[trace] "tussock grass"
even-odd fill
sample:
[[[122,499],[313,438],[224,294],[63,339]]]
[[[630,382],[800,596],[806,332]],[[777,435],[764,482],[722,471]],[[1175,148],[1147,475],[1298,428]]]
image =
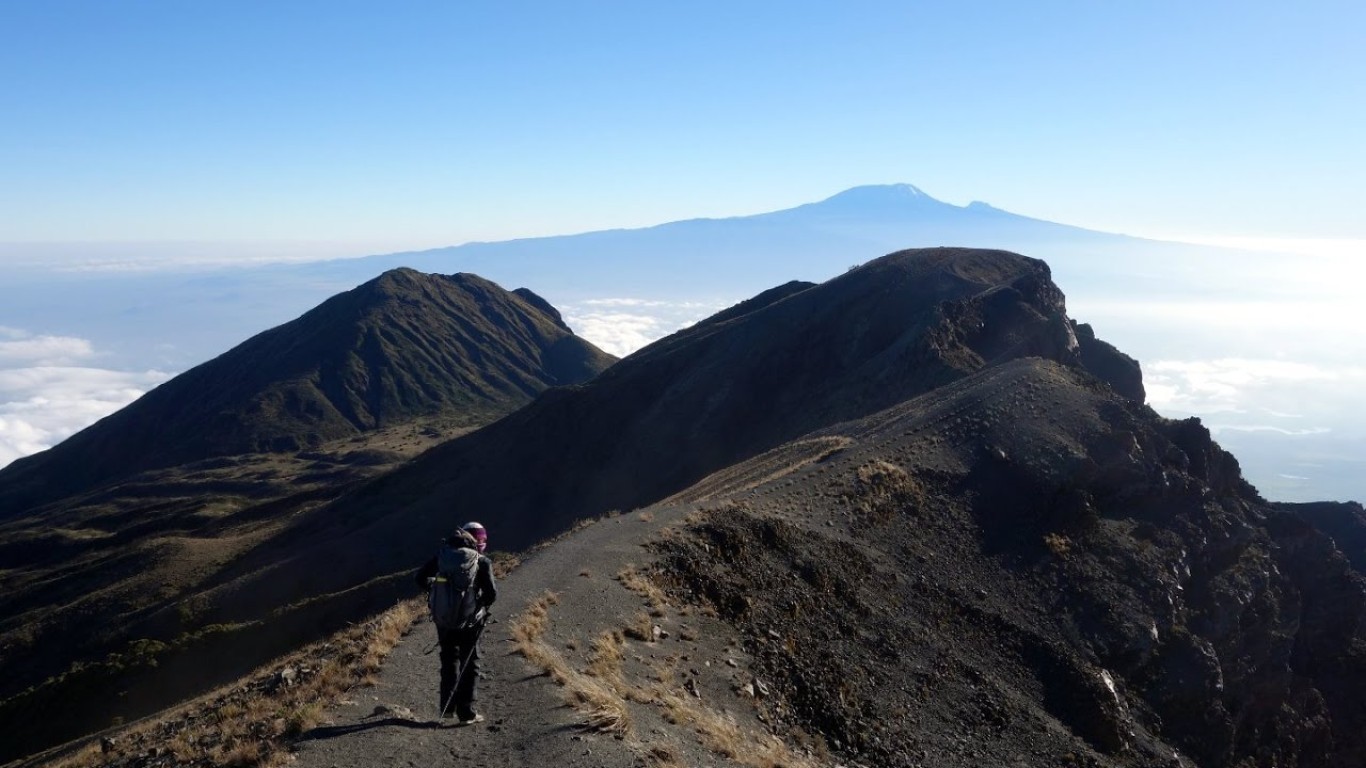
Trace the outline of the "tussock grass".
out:
[[[604,631],[591,643],[588,668],[588,674],[601,679],[610,681],[620,679],[622,674],[622,665],[624,658],[624,650],[625,640],[620,634],[610,631]]]
[[[755,734],[741,727],[732,717],[705,706],[696,698],[680,691],[663,691],[659,697],[669,722],[690,727],[699,737],[706,748],[716,754],[748,768],[813,768],[818,764],[807,756],[796,753],[785,742],[770,734]]]
[[[547,636],[551,626],[551,611],[560,598],[549,591],[531,602],[513,622],[510,630],[518,652],[563,688],[565,700],[579,712],[585,729],[619,735],[650,764],[667,768],[688,764],[676,746],[651,735],[647,742],[637,738],[630,705],[656,707],[663,720],[690,729],[709,752],[748,768],[815,768],[818,762],[791,749],[786,743],[771,734],[750,732],[729,715],[711,708],[685,688],[677,676],[678,655],[656,660],[648,665],[648,679],[636,680],[626,673],[631,640],[653,640],[651,620],[644,612],[636,614],[628,627],[602,631],[587,644],[585,667],[580,670],[548,643]],[[639,594],[655,594],[662,603],[663,595],[648,578],[629,566],[616,579]],[[575,651],[580,643],[571,640],[565,646]]]
[[[549,614],[550,608],[559,603],[559,596],[555,593],[547,591],[529,603],[522,613],[516,617],[511,625],[510,632],[519,649],[524,646],[539,642],[549,627]]]
[[[521,557],[516,554],[502,551],[494,551],[488,554],[492,563],[493,576],[498,579],[504,578],[519,566],[521,562]]]
[[[626,702],[611,683],[574,669],[560,653],[549,645],[544,637],[550,626],[549,613],[551,607],[558,603],[558,595],[548,592],[531,602],[513,622],[510,630],[517,652],[561,686],[569,703],[583,714],[585,728],[599,732],[627,734],[631,727],[631,717]],[[599,671],[610,672],[612,666],[620,667],[620,645],[613,647],[616,641],[600,637],[592,644]]]
[[[618,572],[615,578],[624,587],[630,591],[644,597],[652,615],[663,616],[669,605],[668,598],[662,589],[651,579],[640,571],[633,565],[629,565]]]
[[[677,767],[682,768],[685,764],[674,746],[667,744],[657,743],[649,747],[646,757],[655,765],[667,768]]]
[[[244,768],[258,765],[262,762],[263,750],[260,742],[246,741],[221,751],[218,764],[230,768]]]
[[[675,671],[671,666],[657,662],[652,667],[657,683],[651,686],[650,697],[661,708],[664,719],[669,723],[690,728],[710,752],[750,768],[815,768],[820,762],[794,751],[784,742],[772,734],[751,732],[743,727],[731,716],[708,706],[705,702],[690,693],[678,683]]]
[[[243,679],[150,720],[115,734],[112,748],[107,754],[96,743],[49,764],[53,768],[92,768],[99,765],[132,764],[153,750],[165,753],[178,764],[217,768],[256,766],[270,768],[288,761],[288,745],[322,721],[326,708],[345,694],[371,680],[385,658],[426,608],[421,600],[408,600],[377,616],[274,662]],[[296,671],[295,683],[280,684],[280,672],[288,667]]]
[[[925,492],[921,485],[901,467],[883,460],[875,460],[857,468],[855,473],[854,494],[855,509],[875,524],[885,524],[908,512],[924,506]]]
[[[649,616],[644,613],[637,613],[623,631],[626,636],[632,639],[644,642],[653,642],[653,625]]]

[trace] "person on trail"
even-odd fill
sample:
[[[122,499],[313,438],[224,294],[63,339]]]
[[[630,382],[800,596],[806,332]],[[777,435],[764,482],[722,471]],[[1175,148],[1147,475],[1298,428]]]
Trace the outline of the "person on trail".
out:
[[[480,525],[478,531],[485,534],[483,540],[478,540],[465,529],[458,529],[445,539],[437,554],[425,563],[414,575],[419,587],[426,590],[440,648],[440,676],[439,705],[441,718],[456,717],[461,726],[483,721],[483,717],[474,711],[473,705],[480,658],[478,642],[497,592],[490,559],[481,554],[486,542],[486,533]]]
[[[465,524],[462,529],[473,537],[477,544],[477,550],[481,555],[485,552],[487,544],[487,531],[480,523],[471,521]]]

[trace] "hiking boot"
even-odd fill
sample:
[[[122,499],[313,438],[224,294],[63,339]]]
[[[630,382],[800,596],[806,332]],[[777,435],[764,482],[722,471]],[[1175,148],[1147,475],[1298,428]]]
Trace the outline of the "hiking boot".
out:
[[[482,722],[485,720],[483,715],[476,713],[471,713],[469,717],[461,717],[456,726],[467,726]]]

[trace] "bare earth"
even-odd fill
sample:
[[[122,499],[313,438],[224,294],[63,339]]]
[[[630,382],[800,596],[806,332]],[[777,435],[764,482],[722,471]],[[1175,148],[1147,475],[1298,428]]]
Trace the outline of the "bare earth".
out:
[[[594,637],[617,630],[646,611],[646,600],[613,577],[627,567],[644,567],[656,558],[641,546],[692,509],[690,505],[658,506],[643,514],[627,514],[601,521],[530,557],[499,585],[500,595],[495,617],[483,640],[484,668],[476,707],[487,720],[470,728],[436,724],[437,659],[434,629],[422,621],[390,655],[377,686],[328,713],[330,722],[307,733],[299,746],[298,765],[325,768],[450,764],[488,767],[546,765],[576,768],[671,764],[706,765],[727,762],[699,742],[695,735],[662,719],[663,705],[630,702],[631,723],[624,733],[604,733],[585,727],[585,714],[567,705],[563,689],[516,652],[509,631],[521,609],[550,588],[560,598],[551,611],[547,642],[560,649],[571,666],[582,666]],[[762,739],[763,728],[746,696],[736,692],[751,680],[738,637],[722,623],[685,609],[649,618],[664,636],[654,641],[626,639],[625,679],[643,691],[648,687],[652,668],[671,667],[679,688],[707,710],[725,710],[739,727]]]

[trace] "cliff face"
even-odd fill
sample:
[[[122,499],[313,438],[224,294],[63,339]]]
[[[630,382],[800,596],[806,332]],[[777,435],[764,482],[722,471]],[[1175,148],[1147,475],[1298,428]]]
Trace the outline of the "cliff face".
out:
[[[1196,420],[1169,421],[1115,392],[1045,360],[1017,360],[985,371],[874,416],[820,433],[848,443],[805,470],[754,490],[709,492],[710,512],[685,536],[661,545],[667,559],[656,575],[680,598],[702,602],[742,628],[780,694],[766,712],[776,720],[826,735],[848,759],[880,765],[1007,765],[1025,755],[1044,764],[1127,766],[1355,766],[1366,764],[1366,712],[1360,692],[1366,684],[1366,584],[1333,543],[1296,513],[1268,506],[1240,477],[1235,462]]]
[[[339,497],[310,497],[219,562],[191,593],[146,607],[129,637],[185,623],[234,628],[233,647],[264,654],[342,624],[408,590],[403,576],[455,522],[478,517],[496,533],[498,548],[521,549],[609,511],[696,503],[702,514],[658,544],[654,577],[680,601],[697,601],[737,628],[772,694],[754,702],[766,724],[811,733],[844,762],[893,766],[1069,765],[1082,766],[1358,766],[1366,764],[1366,584],[1342,551],[1362,528],[1359,508],[1276,506],[1264,502],[1198,420],[1168,421],[1146,407],[1139,365],[1067,316],[1063,296],[1043,262],[1000,251],[932,249],[890,254],[823,284],[782,285],[646,348],[582,385],[555,388],[496,422],[443,444]],[[558,318],[531,295],[516,301],[550,326]],[[183,650],[187,665],[218,644]],[[517,320],[512,340],[524,340],[531,327]],[[29,723],[44,715],[15,705]]]
[[[1361,574],[1366,574],[1366,512],[1360,503],[1319,502],[1298,504],[1276,504],[1277,508],[1296,515],[1310,524],[1319,531],[1333,539],[1337,547],[1350,562],[1354,570]]]

